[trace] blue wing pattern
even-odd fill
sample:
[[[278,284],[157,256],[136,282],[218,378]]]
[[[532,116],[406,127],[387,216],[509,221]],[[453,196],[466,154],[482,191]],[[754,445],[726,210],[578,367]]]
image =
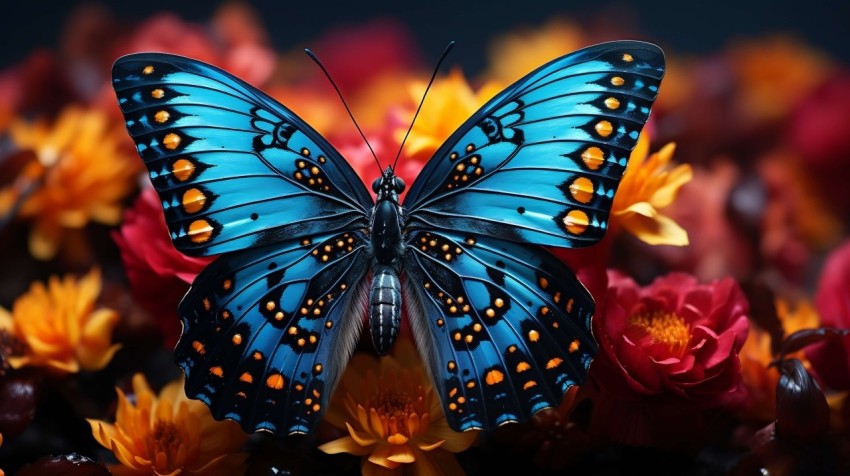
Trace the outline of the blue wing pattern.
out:
[[[220,69],[188,58],[165,54],[143,53],[121,57],[113,66],[113,85],[130,134],[149,171],[151,180],[161,199],[173,243],[181,251],[190,255],[217,254],[335,230],[348,231],[368,226],[373,200],[350,166],[328,142],[293,113],[263,93]]]
[[[597,346],[589,332],[593,306],[592,298],[569,269],[542,247],[517,243],[477,234],[439,231],[419,231],[409,235],[404,261],[406,273],[405,300],[421,357],[430,365],[430,373],[443,404],[448,423],[458,431],[476,428],[491,429],[508,422],[523,421],[544,408],[558,406],[568,388],[583,381]]]
[[[593,46],[555,60],[524,77],[487,103],[452,135],[427,164],[412,186],[404,202],[410,229],[438,229],[473,230],[478,233],[514,241],[566,247],[586,246],[597,242],[604,234],[613,197],[629,156],[648,117],[664,71],[663,53],[657,46],[642,42],[622,41]]]
[[[178,364],[185,371],[187,396],[205,401],[217,419],[227,418],[237,421],[247,432],[261,430],[277,433],[308,433],[316,426],[324,412],[329,397],[358,339],[365,296],[364,275],[368,266],[365,236],[358,232],[343,232],[285,241],[279,244],[226,254],[218,258],[201,273],[179,307],[184,331],[175,351]]]

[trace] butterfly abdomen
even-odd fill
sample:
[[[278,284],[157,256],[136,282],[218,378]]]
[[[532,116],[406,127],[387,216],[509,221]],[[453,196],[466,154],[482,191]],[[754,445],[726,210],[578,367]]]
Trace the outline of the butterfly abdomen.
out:
[[[397,336],[400,324],[401,300],[401,289],[397,271],[393,266],[375,263],[373,267],[373,280],[371,286],[369,298],[369,323],[373,344],[378,354],[383,356],[389,352]]]

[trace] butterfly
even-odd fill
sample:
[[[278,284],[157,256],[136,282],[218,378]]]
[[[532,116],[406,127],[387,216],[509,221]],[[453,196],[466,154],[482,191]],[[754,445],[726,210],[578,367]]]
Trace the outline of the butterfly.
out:
[[[399,197],[407,185],[389,167],[373,182],[371,195],[346,160],[315,130],[279,102],[219,68],[188,58],[158,52],[124,55],[114,64],[112,81],[128,130],[158,192],[173,245],[188,256],[220,255],[200,273],[178,307],[184,329],[174,357],[186,375],[186,394],[207,404],[215,418],[235,420],[248,432],[262,430],[279,434],[310,433],[318,423],[360,335],[365,313],[376,352],[386,355],[398,334],[402,307],[406,308],[415,341],[453,430],[492,429],[508,422],[523,421],[542,409],[558,406],[568,388],[582,382],[597,348],[590,331],[594,300],[572,272],[544,247],[584,247],[598,242],[605,232],[615,191],[657,94],[664,71],[664,55],[656,45],[633,41],[618,41],[588,47],[546,63],[496,95],[460,126],[428,161],[401,203]]]

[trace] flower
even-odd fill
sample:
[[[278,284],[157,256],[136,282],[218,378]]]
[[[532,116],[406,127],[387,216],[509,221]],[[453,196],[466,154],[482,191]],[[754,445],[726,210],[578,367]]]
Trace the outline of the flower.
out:
[[[846,119],[846,112],[850,104],[850,69],[845,68],[834,73],[806,96],[794,110],[789,118],[786,138],[789,144],[801,157],[805,172],[816,179],[819,195],[825,198],[824,202],[839,213],[846,213],[845,205],[850,199],[850,193],[844,179],[850,162],[850,146],[846,138],[850,132],[850,125]]]
[[[541,27],[521,29],[498,38],[490,45],[490,70],[487,76],[508,84],[519,79],[524,75],[544,64],[569,52],[577,50],[586,45],[587,40],[581,28],[571,22],[561,19],[553,19]]]
[[[772,36],[754,41],[740,42],[732,46],[727,53],[736,77],[738,94],[738,102],[737,113],[747,118],[769,120],[783,117],[804,96],[821,81],[830,68],[829,62],[822,53],[808,47],[795,38],[787,36]]]
[[[684,246],[688,244],[688,233],[674,221],[660,212],[674,201],[680,188],[691,180],[693,174],[690,165],[682,164],[672,167],[671,161],[676,145],[669,143],[656,153],[649,155],[649,135],[645,132],[640,135],[637,145],[632,152],[621,182],[615,196],[611,211],[612,224],[621,226],[641,240],[651,245],[663,245]]]
[[[423,107],[411,132],[405,147],[409,155],[422,162],[428,159],[457,128],[486,102],[501,90],[504,85],[492,81],[486,83],[476,91],[470,86],[460,69],[453,69],[447,77],[435,80],[429,93],[429,99]],[[425,83],[415,83],[409,91],[413,100],[410,115],[411,119],[426,87]],[[399,121],[405,125],[399,128],[396,133],[400,142],[406,131],[409,120]]]
[[[658,278],[646,287],[640,287],[630,278],[612,272],[608,291],[600,316],[593,321],[594,333],[600,343],[600,351],[590,370],[590,376],[600,389],[594,403],[593,426],[613,439],[632,445],[664,445],[685,442],[689,436],[700,435],[700,411],[737,403],[744,395],[738,354],[748,334],[748,304],[736,282],[728,278],[700,285],[694,277],[683,273],[674,273]]]
[[[850,241],[846,241],[830,253],[826,260],[819,279],[815,300],[815,305],[821,317],[821,326],[845,329],[850,328]],[[828,387],[838,390],[850,390],[850,335],[836,341],[826,342],[808,349],[806,353],[814,371]]]
[[[197,275],[212,259],[204,257],[189,257],[179,252],[172,244],[157,193],[149,188],[142,191],[132,207],[127,209],[124,214],[124,221],[119,229],[113,232],[112,237],[120,249],[122,262],[134,297],[139,304],[152,315],[166,337],[167,345],[175,343],[180,330],[179,322],[176,314],[178,304]]]
[[[184,21],[173,13],[158,13],[139,25],[121,46],[120,53],[124,54],[142,51],[158,51],[179,54],[218,66],[251,84],[262,85],[268,80],[274,69],[276,61],[274,50],[264,44],[265,38],[261,35],[249,38],[238,35],[238,30],[253,29],[259,28],[250,12],[233,7],[221,9],[212,26],[218,38],[211,36],[206,26]]]
[[[527,423],[515,425],[504,425],[496,429],[492,435],[493,441],[498,444],[498,448],[513,456],[525,456],[520,453],[531,453],[531,459],[538,468],[555,471],[561,471],[573,464],[592,447],[591,439],[582,426],[572,415],[577,407],[587,396],[582,396],[580,386],[573,386],[568,389],[561,404],[556,408],[549,408],[535,413]]]
[[[0,307],[0,328],[27,345],[23,355],[6,356],[12,369],[27,366],[39,366],[66,373],[100,370],[109,363],[120,345],[110,345],[112,330],[120,318],[116,311],[106,308],[94,309],[95,302],[101,290],[100,270],[94,269],[79,280],[69,275],[61,279],[52,275],[46,286],[40,282],[34,282],[27,293],[15,300],[11,313]]]
[[[739,354],[741,363],[743,380],[748,390],[747,398],[741,409],[742,415],[759,422],[766,423],[776,418],[776,390],[780,377],[780,372],[775,366],[771,366],[774,356],[771,350],[771,338],[769,333],[756,326],[751,326],[749,335]],[[818,314],[813,305],[807,301],[800,301],[793,304],[780,298],[776,300],[776,310],[786,336],[803,329],[811,329],[819,327],[820,321]],[[796,358],[807,364],[803,351],[784,356],[788,358]]]
[[[437,398],[409,340],[401,338],[396,342],[393,356],[377,360],[363,354],[355,355],[341,380],[340,387],[336,390],[325,420],[334,426],[348,431],[348,435],[321,445],[319,449],[329,454],[346,453],[362,456],[361,469],[364,475],[386,474],[390,469],[397,473],[414,474],[464,474],[452,454],[466,450],[476,438],[478,431],[456,432],[449,427]]]
[[[726,276],[744,276],[753,268],[756,258],[750,240],[740,222],[730,219],[730,204],[736,185],[743,183],[741,170],[733,161],[717,156],[712,162],[694,167],[693,176],[687,187],[682,188],[674,201],[665,213],[680,226],[688,231],[688,246],[678,247],[655,247],[648,250],[659,256],[669,268],[688,271],[701,280],[717,279]],[[761,202],[750,193],[742,196],[748,206],[747,211],[758,220]]]
[[[43,173],[42,184],[21,205],[19,216],[34,221],[29,242],[30,253],[38,259],[50,259],[56,255],[67,229],[83,229],[90,221],[111,225],[120,222],[122,206],[121,202],[134,186],[141,163],[120,147],[124,132],[110,126],[104,113],[94,110],[86,110],[72,105],[62,110],[52,128],[43,122],[31,124],[16,122],[10,126],[11,137],[19,148],[34,150]]]
[[[247,454],[239,452],[248,437],[234,421],[215,421],[204,403],[188,399],[184,393],[182,379],[173,381],[164,387],[157,397],[151,390],[143,374],[135,374],[132,380],[134,398],[130,399],[117,387],[118,405],[114,424],[88,418],[94,438],[103,446],[111,450],[120,463],[109,468],[115,476],[146,475],[232,475],[244,473]]]

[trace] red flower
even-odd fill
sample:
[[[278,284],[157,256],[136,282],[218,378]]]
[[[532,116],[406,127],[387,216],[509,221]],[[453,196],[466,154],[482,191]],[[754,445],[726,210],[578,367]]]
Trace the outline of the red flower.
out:
[[[850,200],[850,192],[845,185],[847,168],[850,164],[850,143],[846,140],[850,132],[850,121],[847,121],[847,110],[850,105],[850,70],[843,70],[834,74],[805,98],[791,116],[787,137],[792,148],[799,153],[819,183],[819,188],[837,212],[844,213],[847,209],[842,206]]]
[[[748,304],[736,281],[727,278],[700,285],[692,275],[674,273],[657,279],[647,287],[641,288],[632,279],[616,273],[611,273],[608,293],[598,318],[594,320],[594,332],[600,343],[599,354],[591,369],[591,375],[601,391],[595,401],[593,423],[596,429],[621,442],[636,445],[673,445],[686,442],[688,435],[700,435],[701,411],[738,402],[745,394],[738,354],[748,334]]]
[[[176,314],[177,305],[198,273],[210,262],[211,258],[195,258],[184,255],[175,249],[171,242],[157,194],[153,189],[146,189],[140,194],[133,207],[126,210],[123,223],[119,231],[113,232],[113,237],[120,249],[122,260],[134,297],[143,308],[152,314],[170,344],[176,341],[180,327]]]
[[[850,241],[846,241],[828,256],[821,274],[815,299],[815,305],[821,317],[822,327],[850,328]],[[806,353],[813,369],[827,386],[839,390],[850,390],[850,335],[836,341],[830,341],[812,348]]]

